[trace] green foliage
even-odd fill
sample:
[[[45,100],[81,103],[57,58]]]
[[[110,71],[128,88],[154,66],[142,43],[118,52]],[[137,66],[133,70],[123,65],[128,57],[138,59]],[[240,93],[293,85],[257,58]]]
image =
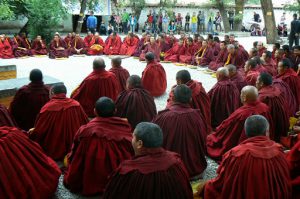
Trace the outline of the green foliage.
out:
[[[284,7],[285,10],[297,13],[300,15],[300,0],[296,0],[298,1],[291,4],[286,4]]]
[[[237,23],[241,22],[243,19],[243,14],[236,14],[234,17],[234,22]]]
[[[7,2],[2,2],[4,3],[0,3],[0,20],[5,20],[12,19],[14,15],[13,11],[11,10],[9,4],[8,6]]]

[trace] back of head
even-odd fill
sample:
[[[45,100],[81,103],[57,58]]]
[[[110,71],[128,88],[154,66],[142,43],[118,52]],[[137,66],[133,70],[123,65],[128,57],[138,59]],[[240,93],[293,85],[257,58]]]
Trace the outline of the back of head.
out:
[[[137,140],[141,140],[144,148],[157,148],[162,146],[163,142],[163,134],[161,128],[157,125],[153,123],[145,122],[140,122],[136,127],[134,131],[134,135],[135,135]]]
[[[246,86],[241,90],[241,94],[242,102],[245,103],[253,102],[257,101],[258,97],[258,91],[256,87],[252,86]]]
[[[31,82],[41,82],[43,79],[43,75],[41,71],[42,70],[37,69],[33,69],[30,73],[30,74],[29,78]]]
[[[114,115],[115,111],[115,104],[112,99],[111,99],[107,97],[101,97],[96,101],[95,108],[96,114],[100,117],[112,117]]]
[[[176,76],[176,80],[180,80],[182,84],[185,84],[191,80],[191,76],[189,72],[190,71],[185,70],[181,70],[177,72]]]
[[[231,74],[232,73],[236,73],[237,71],[237,69],[235,65],[231,64],[227,65],[226,64],[226,68],[227,68],[229,73]]]
[[[272,57],[272,52],[268,51],[265,51],[266,57],[267,58],[271,59]]]
[[[218,68],[218,69],[216,73],[217,79],[220,80],[225,79],[229,77],[229,72],[227,68],[225,67],[222,67]]]
[[[253,115],[249,117],[246,120],[244,125],[246,136],[250,138],[250,137],[261,136],[265,136],[268,134],[269,128],[269,124],[267,120],[264,116],[258,115]]]
[[[62,84],[57,84],[53,85],[51,89],[51,93],[55,95],[58,94],[66,94],[67,92],[66,86],[65,85],[61,83]]]
[[[150,62],[154,60],[155,58],[155,57],[154,53],[150,52],[148,52],[147,54],[146,52],[145,59],[149,62]]]
[[[127,80],[127,89],[136,88],[142,87],[142,83],[141,78],[137,75],[131,75]]]
[[[290,48],[289,45],[283,45],[282,48],[284,52],[290,52]]]
[[[103,58],[97,57],[99,58],[95,58],[93,62],[93,69],[96,70],[105,69],[106,66]]]
[[[263,83],[264,86],[267,86],[272,85],[273,81],[272,77],[269,73],[263,72],[264,73],[260,73],[259,78],[258,76],[259,82]]]
[[[174,90],[174,101],[180,103],[184,104],[188,104],[190,101],[192,96],[192,92],[190,88],[184,84],[183,84],[176,86]]]
[[[281,60],[283,68],[287,69],[291,67],[291,61],[287,58],[285,58]]]
[[[257,61],[254,59],[249,59],[247,62],[251,69],[252,67],[252,69],[256,68],[257,64]]]
[[[122,61],[121,57],[116,57],[112,59],[112,65],[115,67],[120,67],[122,62]]]

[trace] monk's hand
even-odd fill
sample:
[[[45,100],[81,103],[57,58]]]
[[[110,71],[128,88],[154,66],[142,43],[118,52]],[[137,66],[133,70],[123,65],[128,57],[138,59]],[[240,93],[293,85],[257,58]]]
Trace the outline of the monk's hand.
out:
[[[207,182],[207,180],[200,180],[200,182],[197,188],[195,189],[198,190],[194,193],[194,197],[201,197],[203,194],[205,186]]]
[[[35,128],[31,128],[30,130],[29,128],[28,134],[31,135],[34,131]]]

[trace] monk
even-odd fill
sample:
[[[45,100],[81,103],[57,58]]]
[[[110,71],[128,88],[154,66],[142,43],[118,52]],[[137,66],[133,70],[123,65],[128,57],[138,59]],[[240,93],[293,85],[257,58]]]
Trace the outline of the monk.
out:
[[[211,48],[212,53],[213,51],[213,58],[210,59],[214,60],[215,60],[215,59],[218,55],[221,49],[220,50],[220,46],[219,42],[215,41],[214,42],[214,38],[208,38],[207,41],[208,44],[207,44],[209,48]]]
[[[29,77],[30,83],[22,87],[18,90],[11,103],[9,109],[18,126],[22,129],[26,131],[33,127],[37,116],[41,109],[49,100],[49,87],[43,84],[43,76],[42,72],[38,69],[33,69],[30,73]]]
[[[294,54],[294,58],[295,58],[294,62],[294,66],[292,67],[297,73],[299,77],[300,75],[300,46],[298,45],[299,46],[294,46],[294,51],[293,49]]]
[[[216,178],[204,183],[204,198],[224,198],[231,199],[235,198],[252,199],[290,199],[292,194],[291,186],[287,162],[281,145],[278,144],[268,138],[269,124],[266,118],[260,115],[254,115],[247,118],[245,125],[245,132],[247,139],[234,148],[229,151],[225,154],[222,162],[218,169],[218,175]],[[203,185],[198,190],[197,196]]]
[[[193,39],[190,37],[186,39],[186,45],[184,42],[183,44],[185,48],[183,53],[185,53],[180,55],[179,56],[179,62],[182,63],[188,64],[192,64],[192,61],[195,54],[198,49],[195,49],[195,47],[193,43]]]
[[[258,90],[253,86],[247,86],[242,89],[241,94],[241,99],[243,106],[239,108],[234,112],[216,128],[216,132],[210,134],[207,138],[207,146],[208,154],[210,157],[219,161],[221,160],[223,155],[229,150],[236,146],[241,142],[245,140],[246,138],[243,126],[245,121],[249,116],[257,114],[262,115],[266,117],[270,123],[271,127],[270,129],[270,133],[273,134],[273,123],[269,108],[267,105],[259,101],[258,100]]]
[[[256,86],[259,91],[259,100],[269,106],[272,119],[274,123],[274,127],[276,130],[273,135],[271,133],[270,138],[275,141],[278,142],[280,141],[280,137],[287,136],[287,133],[289,129],[289,118],[288,111],[289,107],[287,105],[285,98],[282,94],[281,90],[277,87],[272,85],[272,77],[270,74],[266,73],[261,73],[258,77],[256,82]]]
[[[8,110],[4,105],[0,104],[0,127],[5,126],[15,127],[17,126],[9,111]]]
[[[154,99],[148,91],[144,89],[142,85],[141,78],[136,75],[132,75],[127,79],[126,90],[121,93],[116,101],[116,115],[123,118],[127,118],[128,122],[132,125],[133,130],[139,122],[149,122],[153,119],[157,112],[155,103]]]
[[[71,43],[73,39],[72,34],[73,33],[68,33],[66,37],[65,36],[64,41],[66,44],[68,49],[72,48],[71,47]]]
[[[145,57],[147,64],[147,65],[142,74],[142,84],[146,90],[148,90],[153,97],[157,97],[162,95],[165,93],[167,86],[167,80],[165,71],[162,65],[156,62],[154,53],[150,52],[148,52]]]
[[[143,32],[142,37],[139,42],[137,47],[133,55],[133,56],[138,57],[139,57],[142,52],[143,49],[144,51],[144,49],[150,41],[150,39],[151,35],[149,34],[144,33]]]
[[[86,36],[84,37],[84,41],[86,46],[89,47],[92,40],[94,36],[92,32],[90,31],[88,31]]]
[[[208,133],[210,133],[211,127],[211,116],[210,103],[210,99],[202,85],[202,83],[195,80],[192,80],[191,77],[190,73],[186,70],[182,70],[177,72],[176,76],[176,80],[177,84],[173,86],[170,93],[169,92],[169,97],[167,101],[167,108],[169,108],[174,103],[174,90],[178,84],[179,85],[184,84],[190,88],[192,92],[192,99],[189,104],[191,108],[196,109],[200,109],[201,112],[206,122],[208,129]]]
[[[81,35],[77,33],[74,39],[71,41],[70,52],[71,55],[79,55],[86,54],[87,52],[87,45],[86,47],[84,40],[79,36]]]
[[[176,42],[171,49],[170,49],[166,52],[165,53],[164,57],[164,61],[170,61],[174,63],[180,62],[179,61],[179,56],[184,54],[185,53],[185,49],[183,45],[183,39],[179,39],[179,42]]]
[[[258,41],[257,45],[258,55],[260,58],[262,55],[267,49],[264,47],[263,42],[259,41]]]
[[[161,50],[159,46],[156,42],[154,37],[152,37],[151,36],[150,41],[145,47],[142,51],[139,57],[140,62],[141,61],[145,61],[146,60],[145,56],[148,52],[152,52],[153,53],[155,57],[155,61],[159,62],[160,60],[160,56]]]
[[[31,51],[32,55],[47,55],[48,53],[47,46],[45,42],[45,40],[44,42],[39,34],[34,41],[32,43],[32,47]]]
[[[274,54],[275,58],[274,59],[276,63],[276,66],[278,66],[279,62],[283,59],[283,55],[284,53],[283,49],[279,49],[275,51],[275,56]]]
[[[142,122],[134,129],[132,144],[136,155],[130,160],[126,160],[121,163],[118,169],[117,168],[110,178],[103,197],[105,199],[128,198],[133,199],[163,199],[170,198],[175,199],[194,198],[186,169],[178,154],[166,150],[162,148],[163,142],[163,135],[162,131],[158,125],[146,122]]]
[[[249,53],[249,59],[253,58],[254,57],[259,56],[258,51],[258,49],[256,48],[252,48],[250,49],[248,55]]]
[[[196,50],[197,48],[197,50],[201,48],[202,47],[203,37],[196,33],[195,35],[194,33],[193,42],[193,43],[195,47]]]
[[[275,54],[276,50],[279,50],[281,46],[280,43],[274,43],[273,47],[272,48],[272,59],[276,60],[275,59]]]
[[[228,52],[226,44],[223,40],[220,44],[220,50],[214,61],[211,61],[208,66],[209,69],[212,70],[216,71],[218,68],[223,67],[226,61],[228,56]]]
[[[0,171],[0,192],[1,198],[12,198],[10,199],[23,198],[37,199],[46,198],[53,198],[57,188],[59,179],[61,172],[56,163],[50,158],[45,155],[43,150],[34,142],[30,140],[26,134],[19,129],[14,127],[9,127],[0,127],[0,160],[1,164]]]
[[[115,100],[120,92],[121,88],[120,84],[118,80],[114,74],[105,70],[106,65],[102,58],[99,57],[94,59],[93,64],[93,72],[88,75],[79,86],[72,94],[71,97],[79,102],[83,108],[85,112],[89,117],[95,117],[94,110],[94,106],[96,101],[101,97],[105,96]]]
[[[62,84],[56,84],[51,88],[50,95],[51,100],[42,108],[37,118],[35,123],[34,128],[29,131],[30,138],[40,144],[40,145],[44,150],[47,155],[53,159],[58,161],[62,161],[67,153],[71,150],[73,139],[79,127],[87,123],[88,119],[82,108],[78,102],[72,99],[65,97],[67,92],[66,87]]]
[[[228,70],[230,79],[236,86],[238,89],[240,93],[242,89],[242,88],[247,85],[247,83],[244,78],[237,69],[236,66],[235,66],[231,64],[225,66]]]
[[[2,34],[0,36],[0,58],[5,59],[13,58],[14,57],[13,52],[13,48],[9,41],[5,36],[6,35]]]
[[[131,127],[127,120],[114,116],[115,108],[114,102],[110,98],[102,97],[96,102],[95,109],[96,117],[87,124],[81,127],[75,135],[71,152],[68,154],[67,159],[68,167],[65,175],[64,176],[64,185],[73,192],[79,193],[83,195],[93,195],[103,193],[108,180],[108,176],[117,168],[122,161],[129,159],[135,154],[131,144],[132,136]]]
[[[139,40],[133,33],[129,33],[127,37],[124,40],[122,46],[121,44],[120,55],[126,55],[131,56],[133,55],[135,51],[138,46]]]
[[[272,58],[272,52],[268,51],[265,51],[262,55],[262,64],[263,66],[267,71],[270,75],[275,76],[277,75],[277,67],[276,63]]]
[[[298,141],[296,145],[289,151],[286,157],[288,164],[291,176],[292,192],[293,198],[295,199],[299,198],[300,194],[300,166],[299,168],[300,164],[300,141]]]
[[[300,76],[298,76],[296,72],[291,68],[291,62],[289,61],[290,60],[285,58],[281,60],[278,65],[278,74],[276,77],[277,79],[281,79],[283,81],[288,84],[296,99],[297,107],[299,107],[300,103]]]
[[[168,51],[171,47],[171,45],[167,42],[166,37],[162,34],[160,34],[156,42],[157,42],[158,45],[161,50],[161,54],[162,52],[164,56],[164,53]]]
[[[120,50],[122,43],[120,36],[115,32],[110,36],[109,36],[107,44],[105,45],[104,52],[107,55],[119,55],[120,51]]]
[[[17,57],[22,57],[31,56],[31,46],[29,41],[25,33],[21,33],[21,34],[14,37],[13,44],[14,42],[13,48],[14,56]]]
[[[104,42],[101,37],[100,37],[98,32],[97,31],[93,37],[89,40],[87,39],[86,43],[85,41],[87,48],[87,54],[90,55],[102,55],[104,50],[105,46]]]
[[[108,71],[114,73],[116,77],[119,82],[120,88],[120,92],[126,90],[126,82],[130,75],[127,69],[126,69],[121,66],[122,62],[122,59],[120,57],[116,57],[111,60],[111,62],[112,68]]]
[[[205,39],[202,43],[202,47],[195,53],[195,64],[201,67],[207,67],[210,63],[210,62],[214,60],[214,49],[208,45],[207,41]]]
[[[248,58],[245,57],[242,52],[239,48],[234,46],[233,44],[229,44],[227,47],[228,51],[228,56],[226,61],[224,65],[226,65],[225,66],[230,64],[234,65],[239,69],[244,67],[245,63],[246,62]]]
[[[50,44],[49,57],[50,59],[61,58],[68,58],[69,56],[69,52],[68,47],[64,40],[60,38],[58,34],[55,34],[54,38],[51,42]]]
[[[186,85],[182,84],[177,86],[174,90],[174,103],[168,108],[164,110],[159,112],[157,116],[153,119],[153,123],[158,124],[162,129],[164,133],[164,139],[163,147],[168,150],[181,154],[182,159],[186,166],[191,180],[193,180],[201,178],[201,173],[206,169],[207,165],[205,157],[206,151],[206,147],[205,140],[208,133],[208,128],[205,120],[200,110],[192,109],[189,105],[192,95],[192,91]]]

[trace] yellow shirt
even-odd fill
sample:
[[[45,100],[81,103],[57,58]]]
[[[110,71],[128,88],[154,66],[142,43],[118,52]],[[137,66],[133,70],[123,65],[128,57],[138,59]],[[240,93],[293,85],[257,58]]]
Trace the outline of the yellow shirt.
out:
[[[193,23],[197,23],[197,16],[192,16],[191,22]]]

